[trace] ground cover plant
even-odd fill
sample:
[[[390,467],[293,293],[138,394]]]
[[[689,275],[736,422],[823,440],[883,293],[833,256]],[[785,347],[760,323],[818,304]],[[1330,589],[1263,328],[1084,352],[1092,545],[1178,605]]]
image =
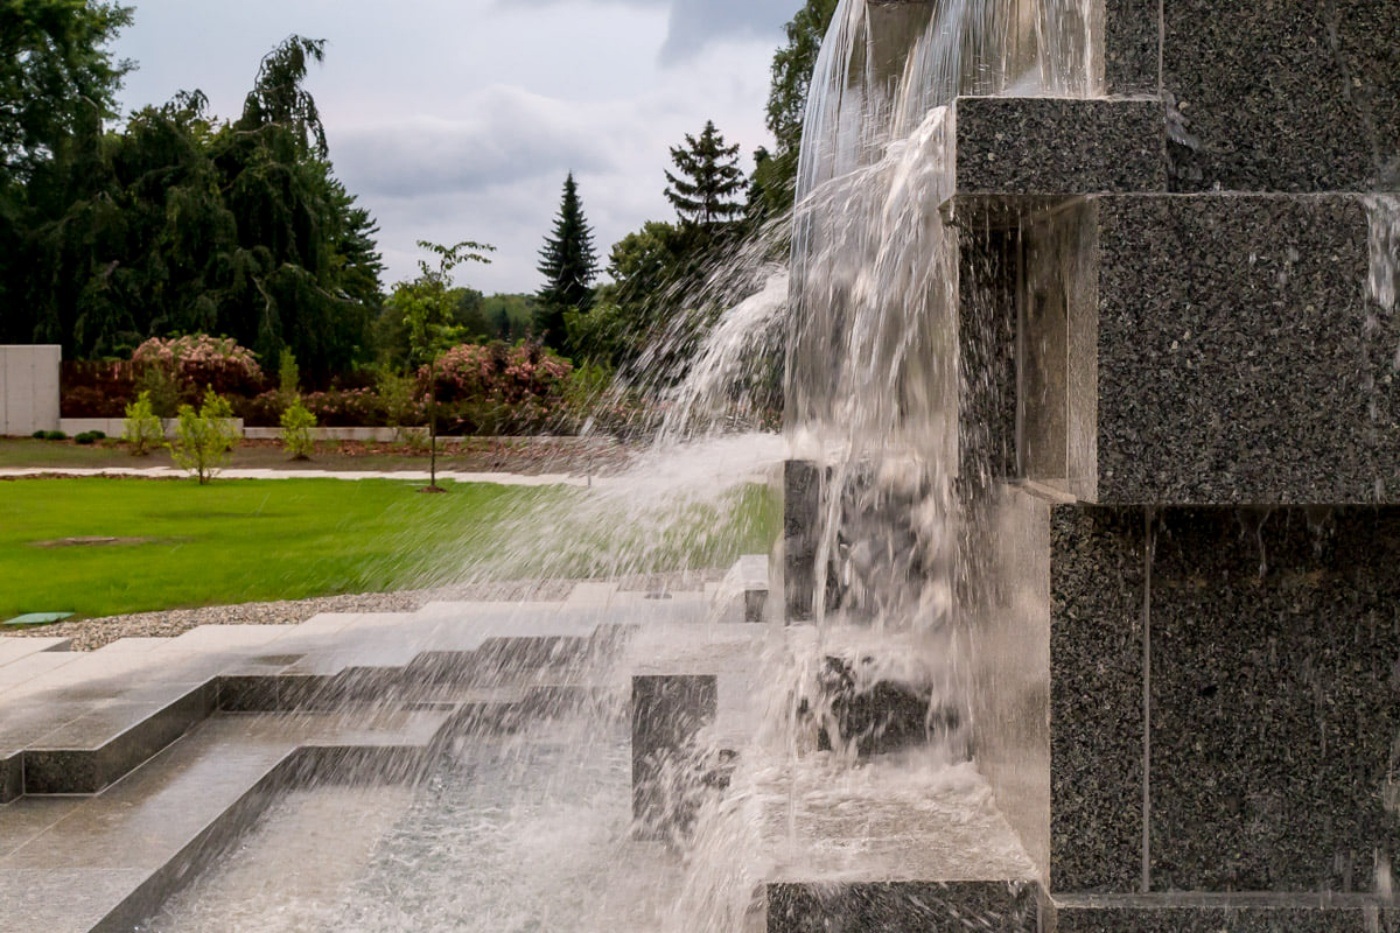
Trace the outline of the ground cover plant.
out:
[[[449,485],[451,495],[419,497],[415,484],[385,480],[325,480],[225,481],[202,487],[192,482],[87,478],[0,481],[0,620],[35,611],[74,611],[82,618],[172,608],[391,590],[460,579],[464,569],[493,554],[486,573],[501,579],[524,577],[542,568],[582,576],[605,567],[606,541],[595,541],[599,550],[558,560],[549,558],[563,544],[548,531],[584,501],[586,491],[558,487],[528,488],[478,484]],[[640,571],[724,566],[740,553],[766,549],[776,531],[777,513],[765,490],[741,495],[725,513],[709,512],[691,547],[683,530],[672,533],[675,546],[653,555]]]

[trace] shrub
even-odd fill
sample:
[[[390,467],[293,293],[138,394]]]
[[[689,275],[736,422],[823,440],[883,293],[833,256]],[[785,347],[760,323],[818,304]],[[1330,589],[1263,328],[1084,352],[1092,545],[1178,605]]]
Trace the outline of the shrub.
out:
[[[59,441],[66,440],[68,436],[66,433],[60,430],[43,431],[43,439],[53,441]]]
[[[171,374],[185,391],[197,386],[211,388],[219,395],[239,394],[248,395],[262,388],[264,377],[253,353],[230,338],[218,338],[203,334],[194,334],[170,339],[150,338],[133,352],[132,361],[140,366],[159,369]]]
[[[412,376],[401,375],[386,368],[378,373],[376,380],[376,391],[386,426],[396,428],[400,437],[406,436],[402,428],[423,425],[426,416],[424,399],[417,393],[415,380]]]
[[[197,478],[201,485],[207,484],[226,465],[230,452],[236,447],[239,437],[232,421],[232,410],[227,400],[219,396],[211,388],[206,390],[202,404],[198,410],[187,404],[180,407],[175,441],[169,445],[172,457],[178,466]]]
[[[357,388],[345,389],[333,388],[327,391],[310,393],[302,398],[302,403],[306,409],[316,416],[318,424],[325,426],[374,426],[384,424],[384,412],[379,396],[372,388]]]
[[[149,391],[143,391],[134,402],[126,407],[123,438],[131,447],[131,453],[135,456],[145,456],[164,441],[164,431],[161,421],[154,413]]]
[[[191,386],[186,392],[182,392],[181,384],[175,373],[159,363],[152,363],[137,367],[138,373],[136,384],[138,396],[147,396],[153,413],[160,418],[171,418],[175,417],[182,402],[186,401],[181,395],[191,394],[190,402],[198,398],[196,387]]]
[[[536,432],[548,428],[559,416],[566,384],[572,368],[570,363],[538,343],[526,342],[511,346],[497,342],[490,344],[463,344],[446,351],[433,365],[420,368],[417,377],[422,395],[432,392],[440,407],[440,417],[456,422],[453,430],[462,433]]]
[[[137,381],[140,375],[139,368],[127,361],[106,360],[84,361],[64,360],[61,366],[61,412],[63,418],[121,418],[126,405],[135,400],[138,394]]]
[[[281,416],[281,441],[284,448],[293,460],[308,460],[314,451],[314,444],[310,429],[316,426],[316,417],[303,406],[301,400],[297,397]]]
[[[91,445],[106,438],[105,432],[99,431],[88,431],[77,434],[74,439],[78,445]]]
[[[47,439],[47,430],[37,430],[30,436],[34,439],[39,440],[43,440]]]

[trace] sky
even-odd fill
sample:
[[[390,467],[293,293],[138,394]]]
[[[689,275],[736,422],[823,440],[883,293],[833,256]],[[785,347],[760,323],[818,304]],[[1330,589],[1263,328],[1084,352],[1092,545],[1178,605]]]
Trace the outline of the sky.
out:
[[[314,67],[306,83],[320,108],[336,173],[379,223],[386,287],[415,275],[422,253],[415,242],[485,241],[498,248],[491,265],[459,268],[456,281],[488,293],[538,291],[538,254],[558,212],[565,174],[573,171],[602,265],[612,244],[647,221],[675,218],[663,195],[669,150],[712,119],[729,143],[740,143],[746,171],[754,148],[772,144],[763,119],[772,56],[800,0],[382,0],[130,0],[136,20],[113,45],[114,55],[137,63],[121,94],[124,112],[168,100],[179,90],[202,89],[219,118],[237,117],[263,55],[292,33],[327,40],[325,63]]]

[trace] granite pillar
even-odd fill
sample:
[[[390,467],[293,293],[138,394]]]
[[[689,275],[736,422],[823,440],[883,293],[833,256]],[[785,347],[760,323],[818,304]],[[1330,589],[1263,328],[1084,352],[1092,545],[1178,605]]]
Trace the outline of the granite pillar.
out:
[[[713,675],[641,675],[632,677],[632,754],[634,839],[669,840],[685,830],[693,818],[694,795],[706,776],[695,771],[698,761],[695,740],[699,732],[714,721],[718,705],[717,678]]]

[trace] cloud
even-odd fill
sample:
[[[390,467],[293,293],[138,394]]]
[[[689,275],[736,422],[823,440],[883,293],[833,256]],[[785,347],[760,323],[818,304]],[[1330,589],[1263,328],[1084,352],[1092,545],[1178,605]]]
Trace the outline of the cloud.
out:
[[[658,57],[663,64],[671,65],[689,61],[710,46],[727,40],[760,38],[776,44],[781,38],[781,28],[798,10],[797,0],[593,0],[600,5],[618,5],[640,9],[669,10],[667,34]],[[517,7],[559,7],[576,4],[578,0],[501,0]]]
[[[781,37],[780,29],[796,12],[793,0],[672,0],[667,38],[661,52],[662,62],[670,64],[690,59],[714,41],[739,38],[762,38],[776,45]]]
[[[479,191],[537,177],[561,175],[563,171],[605,172],[616,168],[616,158],[608,140],[627,128],[620,124],[612,127],[612,133],[600,132],[595,111],[536,95],[515,87],[494,86],[474,96],[469,117],[457,118],[423,115],[335,129],[332,141],[337,170],[364,194],[392,197],[440,197],[462,192]]]

